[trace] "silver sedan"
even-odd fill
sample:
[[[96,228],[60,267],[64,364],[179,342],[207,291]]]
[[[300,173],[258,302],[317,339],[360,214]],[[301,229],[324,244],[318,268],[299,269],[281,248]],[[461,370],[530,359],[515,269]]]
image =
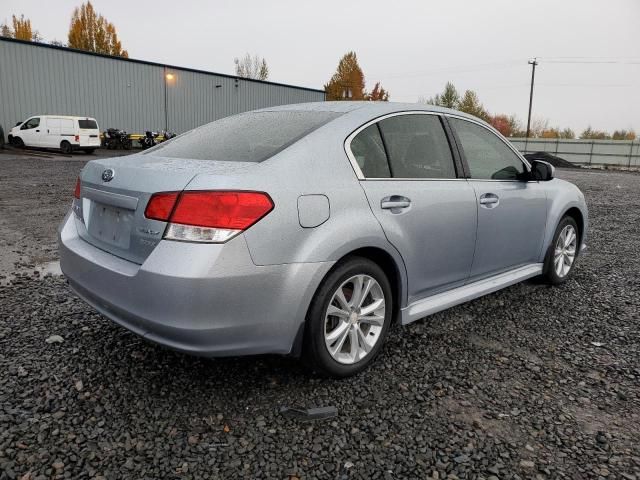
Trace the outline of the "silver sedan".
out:
[[[79,176],[71,209],[59,229],[61,266],[74,292],[105,316],[149,340],[193,355],[216,356],[273,353],[303,356],[317,372],[341,377],[361,371],[379,354],[392,321],[404,324],[538,275],[553,285],[566,281],[585,246],[588,218],[584,195],[573,185],[553,177],[553,167],[541,161],[527,162],[499,133],[475,117],[438,107],[380,102],[330,102],[269,108],[217,120],[137,155],[89,161]]]

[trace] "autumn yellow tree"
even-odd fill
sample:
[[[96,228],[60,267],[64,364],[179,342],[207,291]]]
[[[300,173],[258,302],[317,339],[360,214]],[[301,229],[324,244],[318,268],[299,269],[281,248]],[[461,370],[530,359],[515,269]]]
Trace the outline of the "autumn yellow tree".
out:
[[[344,55],[339,62],[337,70],[328,83],[324,87],[327,100],[358,100],[387,101],[389,98],[389,92],[382,87],[378,81],[371,93],[365,91],[365,79],[364,74],[358,62],[357,57],[355,52],[351,51]]]
[[[16,15],[12,15],[12,25],[2,24],[0,27],[0,36],[22,40],[31,41],[39,41],[41,38],[38,32],[32,29],[31,22],[22,15],[18,18]]]
[[[376,82],[373,89],[370,93],[365,93],[365,98],[370,101],[389,101],[389,92],[383,88],[380,84],[380,82]]]
[[[327,100],[364,100],[365,96],[364,88],[365,84],[363,71],[359,65],[355,52],[351,51],[344,55],[340,61],[336,72],[324,87],[326,92]]]
[[[87,2],[74,10],[68,35],[68,47],[99,53],[123,57],[128,58],[128,52],[122,48],[121,43],[118,38],[114,25],[106,20],[103,16],[96,13],[91,2]]]

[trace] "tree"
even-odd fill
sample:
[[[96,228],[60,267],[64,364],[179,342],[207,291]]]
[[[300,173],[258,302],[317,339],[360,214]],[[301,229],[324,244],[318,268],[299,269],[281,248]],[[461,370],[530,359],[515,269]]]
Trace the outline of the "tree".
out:
[[[480,102],[475,92],[471,90],[466,90],[462,98],[459,102],[457,108],[459,110],[487,121],[489,120],[489,115],[482,104]]]
[[[540,134],[540,138],[555,139],[560,138],[560,132],[558,128],[548,128],[550,129],[543,130]]]
[[[607,132],[603,131],[596,130],[591,128],[589,125],[581,134],[579,138],[582,139],[600,139],[598,140],[610,139],[611,137]]]
[[[570,128],[564,128],[560,133],[560,138],[567,139],[575,139],[575,132]]]
[[[457,109],[460,101],[460,97],[458,92],[455,87],[451,82],[447,82],[444,90],[442,94],[437,94],[429,99],[425,103],[432,105],[444,107],[453,109]]]
[[[389,92],[384,89],[378,81],[371,92],[365,94],[366,99],[370,101],[389,101]]]
[[[234,60],[236,75],[240,77],[261,80],[267,80],[269,75],[269,69],[265,59],[261,58],[257,55],[251,56],[248,52],[243,59],[235,58]]]
[[[359,65],[355,51],[351,51],[344,55],[339,62],[336,73],[332,76],[330,80],[324,87],[326,94],[328,100],[365,100],[365,94],[364,88],[365,84],[363,71]]]
[[[114,25],[106,20],[103,16],[96,13],[90,1],[74,9],[68,35],[68,47],[73,48],[110,55],[118,56],[128,58],[128,52],[122,48],[121,42],[119,40]]]
[[[31,22],[22,15],[19,18],[12,14],[12,26],[3,23],[0,27],[0,36],[28,41],[40,41],[42,38],[37,31],[32,29]]]
[[[628,130],[622,129],[624,130],[615,130],[613,134],[612,135],[612,139],[615,140],[635,140],[636,136],[636,134],[634,130]]]
[[[508,116],[504,114],[497,114],[499,115],[494,115],[489,118],[488,122],[505,137],[509,137],[513,136],[514,129],[512,119]]]
[[[365,90],[365,79],[364,74],[358,62],[356,52],[350,51],[341,58],[336,71],[328,83],[324,85],[327,100],[359,100],[382,101],[388,101],[390,95],[388,90],[384,89],[378,81],[375,85],[374,88],[370,93]]]

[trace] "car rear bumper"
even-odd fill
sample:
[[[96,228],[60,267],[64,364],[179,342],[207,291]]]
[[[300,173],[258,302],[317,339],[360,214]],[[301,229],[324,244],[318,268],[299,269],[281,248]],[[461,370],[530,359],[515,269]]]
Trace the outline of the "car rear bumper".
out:
[[[271,353],[285,354],[290,353],[302,324],[313,293],[333,262],[287,264],[266,266],[257,266],[252,262],[244,237],[240,235],[225,244],[197,244],[162,240],[141,266],[98,249],[78,236],[74,218],[70,212],[60,226],[59,241],[61,267],[72,289],[84,300],[110,319],[149,340],[186,353],[205,356],[220,356]]]

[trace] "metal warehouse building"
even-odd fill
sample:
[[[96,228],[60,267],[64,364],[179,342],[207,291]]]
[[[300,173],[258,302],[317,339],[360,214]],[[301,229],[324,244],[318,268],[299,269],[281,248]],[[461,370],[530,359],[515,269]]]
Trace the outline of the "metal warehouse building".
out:
[[[208,122],[236,113],[276,105],[325,100],[324,91],[269,82],[131,59],[126,59],[43,44],[0,38],[0,124],[6,132],[17,122],[37,114],[51,114],[95,117],[102,130],[111,127],[121,128],[131,132],[165,129],[180,133]]]

